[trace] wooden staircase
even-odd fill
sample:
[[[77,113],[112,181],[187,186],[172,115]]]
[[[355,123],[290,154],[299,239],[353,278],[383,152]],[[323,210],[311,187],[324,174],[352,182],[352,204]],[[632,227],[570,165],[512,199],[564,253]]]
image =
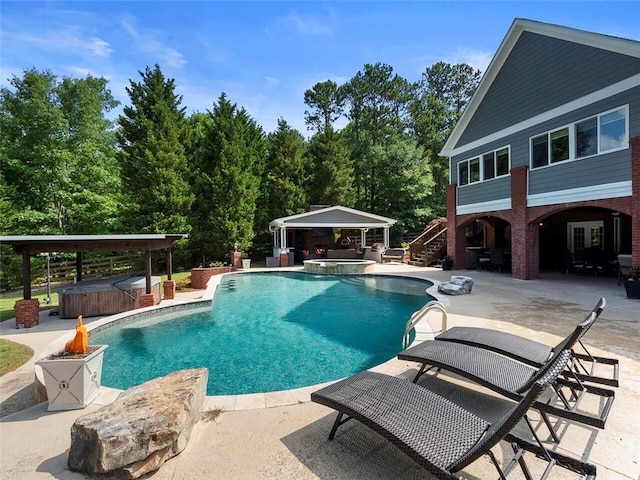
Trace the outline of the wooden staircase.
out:
[[[446,234],[447,226],[447,222],[446,218],[439,218],[430,222],[422,233],[409,244],[410,257],[409,264],[417,266],[429,266],[440,261],[445,257],[447,248]]]

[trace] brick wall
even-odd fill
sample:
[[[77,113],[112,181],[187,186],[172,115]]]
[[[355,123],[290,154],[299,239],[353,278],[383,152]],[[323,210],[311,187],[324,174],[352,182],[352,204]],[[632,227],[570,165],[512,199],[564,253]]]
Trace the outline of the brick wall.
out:
[[[226,267],[197,268],[191,270],[191,287],[195,289],[206,289],[207,284],[212,276],[233,271],[233,267]]]

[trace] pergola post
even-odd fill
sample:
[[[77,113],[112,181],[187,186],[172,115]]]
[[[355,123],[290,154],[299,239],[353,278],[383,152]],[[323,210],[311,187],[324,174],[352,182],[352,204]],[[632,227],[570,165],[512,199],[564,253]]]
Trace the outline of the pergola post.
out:
[[[83,259],[83,252],[76,252],[76,281],[78,282],[82,281]]]
[[[31,298],[31,285],[30,262],[30,253],[26,252],[22,254],[22,266],[23,288],[23,299],[27,300]]]

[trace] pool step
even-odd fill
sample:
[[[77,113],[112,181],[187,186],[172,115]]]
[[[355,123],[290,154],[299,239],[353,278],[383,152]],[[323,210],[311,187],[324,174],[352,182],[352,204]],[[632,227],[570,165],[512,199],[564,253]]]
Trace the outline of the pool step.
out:
[[[228,279],[230,280],[223,281],[221,284],[221,285],[229,290],[236,290],[237,288],[237,286],[236,279]]]

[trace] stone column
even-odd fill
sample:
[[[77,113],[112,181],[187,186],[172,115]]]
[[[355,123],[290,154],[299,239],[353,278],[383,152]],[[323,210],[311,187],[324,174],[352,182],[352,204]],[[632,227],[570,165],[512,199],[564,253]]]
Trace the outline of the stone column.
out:
[[[176,284],[174,280],[166,280],[163,285],[163,286],[164,299],[167,300],[174,299],[175,297],[176,288]]]
[[[30,328],[39,325],[39,303],[38,299],[22,299],[24,300],[19,300],[14,304],[15,318],[15,324],[17,329],[26,328]]]

